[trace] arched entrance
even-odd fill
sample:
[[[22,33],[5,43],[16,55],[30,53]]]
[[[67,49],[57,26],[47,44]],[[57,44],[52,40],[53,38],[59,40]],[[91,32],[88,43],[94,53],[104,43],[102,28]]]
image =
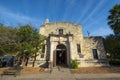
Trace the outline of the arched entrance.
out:
[[[56,46],[56,49],[54,53],[54,67],[57,66],[67,66],[67,53],[66,46],[62,44],[60,44]]]

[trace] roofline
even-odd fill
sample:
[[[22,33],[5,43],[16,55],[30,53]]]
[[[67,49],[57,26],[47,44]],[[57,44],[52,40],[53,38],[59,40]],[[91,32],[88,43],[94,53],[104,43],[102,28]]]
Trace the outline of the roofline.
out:
[[[71,24],[77,26],[81,26],[81,24],[77,24],[73,22],[51,22],[43,24],[39,27],[44,27],[46,25],[57,24],[62,23],[67,24]]]
[[[84,36],[84,38],[104,38],[101,36]]]

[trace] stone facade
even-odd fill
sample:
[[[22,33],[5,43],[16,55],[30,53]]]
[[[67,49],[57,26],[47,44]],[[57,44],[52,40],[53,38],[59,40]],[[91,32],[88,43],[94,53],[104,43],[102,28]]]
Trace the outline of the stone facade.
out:
[[[79,67],[96,66],[106,66],[107,64],[106,58],[106,54],[103,43],[103,38],[99,36],[94,37],[90,36],[88,37],[84,37],[82,33],[82,26],[74,23],[64,22],[56,22],[50,23],[48,22],[43,25],[41,25],[40,30],[40,34],[44,35],[45,36],[49,38],[45,41],[45,52],[38,57],[37,59],[39,60],[39,64],[45,64],[43,63],[51,64],[50,66],[56,67],[55,66],[59,65],[59,63],[66,64],[64,65],[70,66],[72,60],[76,60],[78,62],[79,66]],[[41,55],[44,55],[44,57],[41,57]]]

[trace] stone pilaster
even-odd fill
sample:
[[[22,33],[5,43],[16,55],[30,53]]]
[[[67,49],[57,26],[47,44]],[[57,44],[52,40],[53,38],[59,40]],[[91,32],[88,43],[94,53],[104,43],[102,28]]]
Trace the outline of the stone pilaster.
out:
[[[68,39],[70,40],[68,40],[69,42],[69,46],[70,54],[69,52],[70,58],[70,64],[73,59],[73,55],[72,48],[73,50],[72,46],[73,48],[72,43],[72,37],[70,35]]]
[[[53,62],[53,42],[50,42],[50,61]]]

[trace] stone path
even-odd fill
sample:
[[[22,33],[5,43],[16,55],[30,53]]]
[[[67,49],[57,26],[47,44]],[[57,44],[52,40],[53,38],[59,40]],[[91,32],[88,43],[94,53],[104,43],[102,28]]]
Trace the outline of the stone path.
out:
[[[0,77],[0,80],[120,80],[120,73],[115,73],[101,74],[71,74],[70,69],[66,68],[59,68],[61,69],[57,68],[54,68],[52,72],[53,73],[49,73],[35,74],[21,74],[21,75],[16,77],[12,76],[6,76]]]

